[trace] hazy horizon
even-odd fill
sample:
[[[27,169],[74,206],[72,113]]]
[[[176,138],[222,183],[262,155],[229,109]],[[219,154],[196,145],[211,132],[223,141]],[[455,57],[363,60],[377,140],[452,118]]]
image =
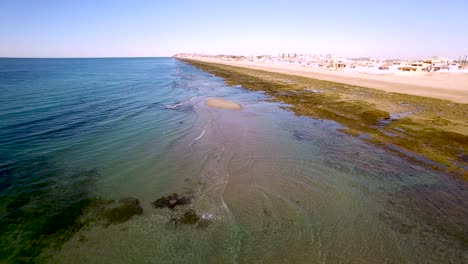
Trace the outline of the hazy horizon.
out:
[[[41,56],[35,57],[16,57],[0,56],[0,59],[130,59],[134,58],[139,59],[149,58],[147,59],[156,58],[170,58],[177,54],[165,56],[106,56],[108,57],[103,56],[99,57],[96,56],[90,57],[39,57]],[[417,58],[409,58],[387,57],[358,56],[355,57],[351,56],[346,56],[350,59],[365,59],[378,58],[390,60],[402,60],[406,59],[415,60],[421,60],[434,57],[447,57],[449,56],[428,56]],[[212,56],[262,56],[259,54],[252,54],[248,55],[244,54],[208,54],[192,53],[194,54]],[[456,57],[450,57],[452,59],[459,60],[459,59],[463,61],[468,55]],[[278,54],[262,54],[268,56],[278,56]],[[330,55],[345,56],[345,54],[330,54]],[[329,55],[328,54],[311,54],[310,55]],[[288,54],[294,54],[293,52]],[[185,51],[181,53],[186,53]],[[310,54],[303,54],[308,55]]]
[[[346,1],[330,1],[326,3],[315,1],[289,1],[285,3],[270,1],[238,1],[234,3],[221,3],[212,0],[198,1],[179,1],[175,3],[157,3],[145,0],[134,3],[127,1],[52,1],[15,1],[8,0],[0,2],[0,57],[35,58],[80,58],[123,57],[169,57],[178,53],[253,55],[289,53],[316,54],[336,54],[352,57],[374,57],[412,59],[439,56],[457,58],[468,54],[468,33],[468,20],[461,20],[468,4],[458,1],[417,1],[408,2],[399,0],[390,2],[360,1],[350,3]]]

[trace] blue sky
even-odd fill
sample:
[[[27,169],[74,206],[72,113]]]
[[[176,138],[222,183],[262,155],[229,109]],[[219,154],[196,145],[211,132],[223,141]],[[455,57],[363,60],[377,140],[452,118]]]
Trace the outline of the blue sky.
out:
[[[303,53],[329,53],[356,56],[415,58],[438,55],[456,57],[468,54],[468,0],[452,0],[386,0],[353,0],[265,1],[175,0],[153,1],[137,0],[0,0],[0,57],[110,57],[133,56],[169,56],[181,52],[193,52],[211,54],[254,54]]]

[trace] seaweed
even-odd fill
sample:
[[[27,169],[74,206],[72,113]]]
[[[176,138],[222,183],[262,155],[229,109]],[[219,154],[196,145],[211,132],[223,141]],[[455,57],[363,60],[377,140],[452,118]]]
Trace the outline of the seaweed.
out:
[[[129,197],[128,198],[124,198],[119,201],[118,204],[106,209],[104,214],[106,219],[109,224],[116,224],[125,222],[132,218],[135,215],[140,215],[144,212],[137,198]]]
[[[58,249],[76,233],[86,225],[81,219],[84,214],[97,203],[91,192],[98,173],[96,169],[80,171],[74,173],[66,172],[57,168],[47,157],[39,157],[32,159],[19,160],[8,165],[8,187],[3,190],[1,200],[7,210],[0,220],[0,262],[17,263],[45,262],[49,256],[44,253],[46,249]]]

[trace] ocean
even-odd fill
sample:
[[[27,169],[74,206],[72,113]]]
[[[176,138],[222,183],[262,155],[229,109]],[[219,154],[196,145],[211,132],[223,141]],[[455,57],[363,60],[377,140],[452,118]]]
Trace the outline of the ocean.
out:
[[[390,151],[379,148],[363,140],[340,132],[341,125],[332,121],[296,116],[284,104],[270,100],[264,93],[250,91],[238,86],[227,86],[223,80],[173,58],[111,58],[107,59],[0,59],[0,263],[46,262],[58,263],[468,263],[468,184],[455,178],[412,163]],[[203,101],[208,98],[222,98],[242,104],[243,110],[229,110],[206,107]],[[156,201],[165,197],[167,203],[158,206]],[[130,205],[119,212],[121,204]]]

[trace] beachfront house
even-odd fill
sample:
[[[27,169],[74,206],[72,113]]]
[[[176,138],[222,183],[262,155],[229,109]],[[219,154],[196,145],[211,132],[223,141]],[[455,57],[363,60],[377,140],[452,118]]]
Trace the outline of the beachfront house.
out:
[[[458,70],[462,68],[460,64],[454,62],[454,59],[442,58],[433,58],[431,59],[427,59],[423,62],[430,64],[430,70],[433,71],[453,71]]]
[[[398,71],[407,72],[420,73],[424,72],[428,72],[432,70],[432,64],[431,64],[426,61],[417,61],[412,63],[402,62],[400,65],[397,69]]]

